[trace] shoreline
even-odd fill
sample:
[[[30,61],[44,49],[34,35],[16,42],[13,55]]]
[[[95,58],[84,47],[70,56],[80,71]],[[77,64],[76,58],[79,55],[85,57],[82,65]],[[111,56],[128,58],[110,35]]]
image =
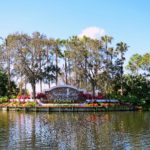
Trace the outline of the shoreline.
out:
[[[140,108],[138,109],[137,107],[136,109],[124,107],[107,107],[93,106],[87,107],[89,106],[79,107],[69,107],[65,106],[61,107],[60,106],[52,107],[44,107],[40,106],[30,107],[12,106],[1,106],[0,109],[0,111],[16,111],[33,112],[100,112],[117,111],[150,111],[150,110],[144,110]]]

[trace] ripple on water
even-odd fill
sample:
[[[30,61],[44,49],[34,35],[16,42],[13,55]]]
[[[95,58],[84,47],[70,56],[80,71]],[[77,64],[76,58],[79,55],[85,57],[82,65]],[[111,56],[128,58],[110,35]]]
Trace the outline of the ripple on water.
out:
[[[115,150],[132,150],[136,149],[149,150],[150,148],[150,136],[149,117],[142,117],[149,114],[145,113],[141,114],[127,113],[67,113],[52,113],[48,114],[42,113],[25,113],[9,112],[6,114],[0,112],[0,149],[16,150],[20,149],[27,150],[33,149],[40,150],[53,149],[64,150],[68,149],[75,150],[89,150],[93,149]],[[138,123],[135,121],[138,120]]]

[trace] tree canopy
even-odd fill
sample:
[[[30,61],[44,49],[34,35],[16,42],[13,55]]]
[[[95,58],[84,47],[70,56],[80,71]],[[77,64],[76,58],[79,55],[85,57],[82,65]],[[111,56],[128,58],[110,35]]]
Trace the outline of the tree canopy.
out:
[[[7,78],[4,77],[7,87],[2,84],[3,89],[1,95],[6,95],[4,94],[12,95],[9,92],[10,84],[14,79],[19,81],[24,84],[30,83],[32,87],[33,95],[34,99],[36,95],[36,84],[40,81],[40,87],[42,92],[42,84],[45,83],[50,86],[52,81],[58,84],[59,80],[63,80],[67,84],[73,85],[79,88],[83,88],[92,92],[94,96],[96,89],[100,91],[107,97],[114,94],[123,96],[124,95],[133,95],[142,99],[142,89],[148,88],[150,71],[150,52],[143,55],[138,54],[134,54],[130,59],[128,64],[126,68],[131,71],[128,75],[124,73],[125,54],[129,47],[127,43],[123,42],[116,43],[116,46],[112,46],[113,37],[106,35],[98,39],[92,39],[88,37],[84,37],[80,38],[77,36],[73,36],[67,39],[57,39],[49,38],[45,35],[35,31],[32,35],[30,35],[23,33],[19,33],[9,34],[0,46],[0,53],[1,71],[2,69],[1,76],[7,73]],[[149,95],[147,89],[143,96],[146,100],[147,99],[145,95]],[[134,91],[139,91],[139,95],[134,93]]]

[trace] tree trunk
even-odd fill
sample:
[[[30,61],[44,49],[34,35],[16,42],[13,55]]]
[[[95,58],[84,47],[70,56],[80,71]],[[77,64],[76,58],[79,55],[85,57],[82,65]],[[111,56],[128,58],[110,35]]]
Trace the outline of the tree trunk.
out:
[[[11,88],[10,90],[11,86],[11,82],[10,77],[11,79],[10,75],[11,77],[10,70],[10,52],[7,46],[8,46],[8,43],[6,38],[5,40],[6,47],[7,57],[7,65],[8,79],[8,96],[12,95],[11,94]]]
[[[69,81],[67,81],[71,84],[72,84],[71,73],[71,66],[69,58],[68,61],[68,77]]]
[[[36,95],[36,87],[35,82],[33,82],[31,83],[32,89],[32,98],[35,99]]]
[[[39,61],[40,65],[40,75],[42,71],[42,66],[41,62],[42,64],[41,60],[42,62],[41,57],[41,49],[39,52],[39,56],[40,60],[39,58],[40,63]],[[40,92],[42,92],[42,79],[40,79]]]
[[[50,65],[49,57],[48,46],[46,50],[47,60],[47,65],[46,63],[47,67]],[[50,88],[51,84],[49,79],[48,84],[50,90]]]
[[[58,60],[57,51],[56,54],[56,61],[55,59],[56,63],[56,86],[58,83],[58,70],[57,72],[58,66]]]
[[[84,63],[85,67],[84,65],[86,72],[87,70],[87,57],[85,57],[85,65]],[[84,79],[85,83],[84,85],[85,85],[86,88],[88,86],[88,82],[87,78]]]
[[[49,87],[50,90],[51,84],[50,79],[48,85]]]
[[[120,93],[122,97],[123,95],[123,66],[121,66],[121,80],[120,78],[121,82],[121,92]]]
[[[91,85],[92,85],[92,92],[94,98],[95,95],[95,89],[96,85],[93,81]]]
[[[67,67],[67,61],[65,57],[65,80],[66,84],[68,84],[68,80]]]
[[[123,96],[123,53],[121,53],[121,96]]]
[[[25,93],[27,96],[27,82],[25,78],[24,88],[25,86]]]
[[[42,80],[40,80],[40,91],[42,94]]]
[[[22,95],[23,87],[23,82],[22,75],[21,73],[21,78],[19,84],[19,94]]]

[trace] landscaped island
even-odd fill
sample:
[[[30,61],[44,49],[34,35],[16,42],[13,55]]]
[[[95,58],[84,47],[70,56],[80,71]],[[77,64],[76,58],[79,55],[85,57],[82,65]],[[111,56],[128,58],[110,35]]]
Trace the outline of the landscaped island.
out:
[[[130,59],[126,67],[125,64],[125,53],[129,47],[126,43],[122,42],[117,43],[116,46],[110,45],[114,38],[107,35],[103,36],[99,39],[93,39],[86,37],[79,38],[78,36],[74,36],[68,39],[52,39],[38,32],[35,32],[31,35],[20,33],[10,34],[3,40],[0,46],[0,68],[0,105],[4,107],[37,107],[35,108],[44,107],[67,107],[72,108],[79,107],[88,108],[96,110],[118,108],[118,110],[125,110],[123,109],[132,110],[139,108],[149,109],[150,99],[150,82],[149,78],[150,74],[150,53],[146,53],[142,55],[138,54],[134,54]],[[98,102],[99,99],[113,100],[112,99],[118,100],[116,104],[109,102]],[[36,88],[36,83],[39,83],[40,93],[37,93]],[[51,91],[46,90],[44,93],[43,85],[47,85]],[[68,87],[58,87],[59,83],[64,83]],[[28,90],[26,86],[30,84],[32,90]],[[51,88],[51,84],[56,85],[56,87]],[[27,101],[27,99],[32,99],[34,102]],[[14,99],[20,99],[17,101],[10,101]],[[126,68],[129,73],[124,73]],[[91,102],[87,102],[87,100],[91,100]]]
[[[85,94],[73,86],[66,85],[64,86],[57,86],[52,88],[44,93],[40,93],[37,97],[40,99],[28,99],[28,97],[21,97],[18,99],[11,99],[6,103],[0,104],[0,108],[1,110],[14,111],[33,111],[38,112],[42,111],[47,112],[51,112],[55,111],[62,112],[66,111],[71,112],[79,112],[83,111],[87,112],[87,111],[91,112],[110,111],[121,111],[150,110],[150,108],[146,108],[141,106],[136,106],[132,104],[128,103],[122,103],[118,101],[120,100],[110,99],[102,99],[103,97],[99,95],[94,97],[93,97],[89,94]]]
[[[144,110],[149,111],[150,109],[150,105],[149,107],[144,105],[142,106],[135,106],[128,104],[121,104],[118,102],[119,103],[105,102],[100,103],[102,102],[96,103],[98,102],[88,103],[78,103],[62,104],[58,104],[54,103],[42,105],[41,106],[41,102],[39,106],[39,102],[27,102],[23,103],[17,102],[10,102],[12,103],[8,103],[0,104],[0,110],[11,111],[26,111],[43,112],[65,112],[63,111],[72,112],[88,112],[86,111],[93,112],[110,111],[129,111]]]

